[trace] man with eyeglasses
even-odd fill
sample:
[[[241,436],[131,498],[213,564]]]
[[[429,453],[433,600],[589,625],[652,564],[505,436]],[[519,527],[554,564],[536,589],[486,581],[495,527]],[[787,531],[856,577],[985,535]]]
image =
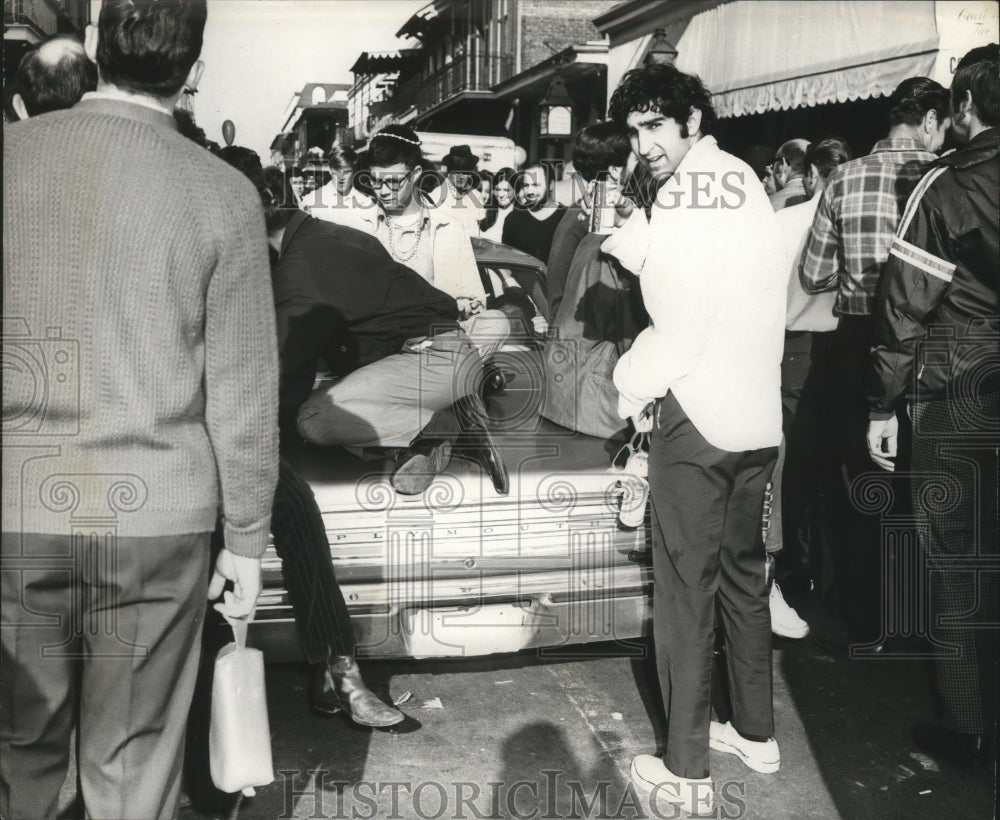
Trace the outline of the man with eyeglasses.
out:
[[[803,177],[805,172],[805,155],[810,143],[803,139],[794,139],[786,142],[778,149],[771,167],[776,191],[768,196],[775,211],[805,202],[809,199],[804,187]]]

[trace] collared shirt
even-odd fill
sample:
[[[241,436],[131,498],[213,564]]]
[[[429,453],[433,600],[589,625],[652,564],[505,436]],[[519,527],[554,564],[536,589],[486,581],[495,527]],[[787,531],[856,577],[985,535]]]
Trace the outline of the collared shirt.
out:
[[[781,268],[775,213],[753,170],[744,162],[720,149],[714,137],[704,136],[693,145],[671,178],[660,187],[649,220],[640,207],[602,243],[602,250],[616,257],[625,268],[640,275],[643,300],[651,320],[616,366],[613,379],[619,391],[619,414],[625,417],[638,413],[648,402],[672,392],[700,434],[714,447],[735,453],[779,445],[781,435],[780,366],[783,351],[787,270]]]
[[[119,102],[125,102],[134,104],[173,116],[172,110],[159,104],[151,97],[139,94],[133,94],[115,89],[108,88],[100,91],[86,92],[82,95],[81,100],[109,100]]]
[[[835,309],[838,315],[867,316],[871,314],[872,304],[882,268],[887,260],[891,243],[910,192],[935,156],[912,138],[879,140],[869,155],[842,164],[831,172],[807,241],[800,271],[803,287],[809,294],[838,289]]]
[[[769,196],[773,208],[776,212],[785,208],[806,202],[809,198],[805,190],[803,179],[800,177],[795,177],[787,182],[782,188]]]
[[[480,277],[470,238],[462,224],[455,220],[452,209],[445,207],[435,207],[431,201],[425,200],[418,219],[394,229],[388,225],[384,211],[378,207],[357,210],[359,229],[377,238],[395,260],[411,268],[437,288],[458,299],[485,302],[485,288]]]

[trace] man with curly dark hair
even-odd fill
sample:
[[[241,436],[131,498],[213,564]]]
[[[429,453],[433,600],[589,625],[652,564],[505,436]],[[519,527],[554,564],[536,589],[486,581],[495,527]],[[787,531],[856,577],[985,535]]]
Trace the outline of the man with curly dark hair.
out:
[[[660,185],[650,212],[619,199],[615,228],[601,248],[640,277],[643,299],[651,320],[615,368],[619,416],[632,419],[637,430],[650,430],[649,483],[655,584],[653,630],[661,691],[669,725],[663,758],[641,754],[632,761],[632,782],[661,800],[682,805],[688,812],[711,810],[713,797],[709,768],[709,747],[737,755],[758,772],[776,772],[780,754],[773,733],[769,609],[761,519],[763,498],[781,436],[780,371],[787,276],[780,263],[774,211],[751,166],[721,149],[711,134],[716,118],[710,94],[698,78],[664,64],[630,71],[612,97],[610,115],[627,128],[635,155]],[[727,636],[729,686],[733,701],[732,723],[712,723],[710,690],[717,609]]]

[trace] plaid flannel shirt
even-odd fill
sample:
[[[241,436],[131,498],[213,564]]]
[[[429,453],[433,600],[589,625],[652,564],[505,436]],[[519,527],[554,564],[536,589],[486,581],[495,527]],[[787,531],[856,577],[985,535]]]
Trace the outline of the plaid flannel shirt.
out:
[[[800,276],[803,287],[809,294],[838,290],[834,311],[839,315],[870,316],[881,270],[888,258],[891,244],[910,193],[936,156],[911,139],[884,139],[877,142],[870,154],[845,163],[831,172],[810,231],[800,265]]]

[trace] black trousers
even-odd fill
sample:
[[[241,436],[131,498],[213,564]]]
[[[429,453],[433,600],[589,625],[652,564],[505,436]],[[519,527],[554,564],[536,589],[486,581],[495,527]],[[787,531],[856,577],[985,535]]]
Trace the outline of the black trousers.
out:
[[[197,675],[208,580],[210,532],[177,536],[129,538],[88,535],[3,534],[2,619],[3,664],[0,679],[0,815],[6,818],[54,817],[60,790],[68,770],[71,730],[78,727],[80,792],[88,818],[173,818],[180,789],[184,737]]]
[[[275,549],[282,562],[282,573],[293,611],[297,631],[303,652],[311,664],[323,663],[332,657],[354,655],[356,640],[344,598],[334,573],[326,530],[312,490],[285,458],[280,458],[279,477],[273,505],[271,527]]]
[[[665,766],[676,775],[695,778],[706,776],[709,770],[708,734],[711,715],[711,684],[717,607],[726,636],[727,675],[734,727],[748,734],[773,736],[771,636],[761,515],[764,493],[774,465],[777,447],[736,453],[716,449],[701,436],[671,393],[657,404],[655,429],[651,438],[649,481],[651,498],[654,580],[654,612],[653,633],[661,693],[668,720]]]
[[[822,582],[818,577],[824,564],[822,553],[832,539],[832,524],[828,509],[829,500],[836,495],[836,457],[829,438],[833,422],[830,412],[829,354],[832,332],[786,332],[782,369],[782,398],[785,451],[779,511],[782,522],[784,551],[778,562],[790,570],[795,565],[810,569],[811,577]]]
[[[838,565],[835,569],[837,595],[851,638],[863,642],[877,639],[881,633],[881,531],[879,517],[860,510],[852,499],[851,488],[858,478],[868,473],[885,474],[871,462],[867,447],[868,409],[866,393],[872,335],[872,317],[842,316],[831,343],[830,370],[832,397],[831,405],[834,421],[832,432],[837,452],[837,469],[836,496],[832,508],[836,531]]]
[[[1000,441],[1000,397],[995,393],[985,395],[972,411],[948,400],[921,401],[913,403],[912,496],[921,547],[926,551],[930,581],[931,634],[935,647],[935,670],[945,726],[957,732],[980,734],[996,720],[996,674],[998,579],[1000,575],[1000,545],[998,541],[998,445]]]

